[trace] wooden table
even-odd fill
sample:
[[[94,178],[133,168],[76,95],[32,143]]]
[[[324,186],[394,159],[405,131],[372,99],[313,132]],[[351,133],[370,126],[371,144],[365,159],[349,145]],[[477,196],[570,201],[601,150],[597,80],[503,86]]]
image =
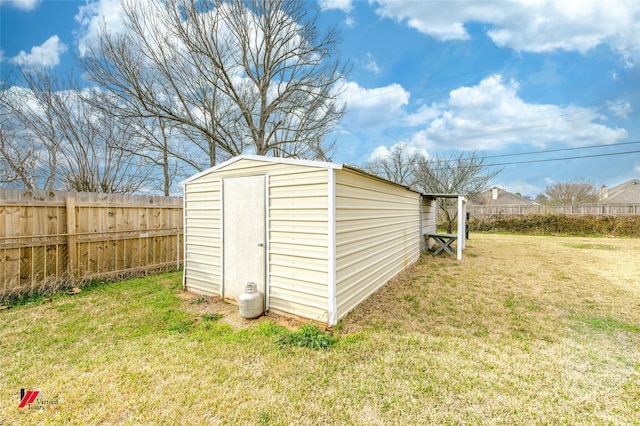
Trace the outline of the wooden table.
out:
[[[439,247],[433,253],[434,256],[438,254],[443,251],[452,256],[454,256],[454,253],[451,248],[451,244],[458,238],[458,234],[441,234],[435,233],[437,234],[425,234],[426,237],[434,239]]]

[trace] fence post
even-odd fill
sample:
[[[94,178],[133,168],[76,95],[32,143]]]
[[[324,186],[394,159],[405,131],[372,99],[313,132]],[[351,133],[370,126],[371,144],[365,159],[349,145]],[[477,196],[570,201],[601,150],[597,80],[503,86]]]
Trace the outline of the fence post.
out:
[[[180,269],[180,230],[178,227],[176,230],[176,270],[179,271]]]
[[[75,212],[76,204],[76,197],[75,195],[66,197],[67,229],[67,242],[68,264],[68,271],[73,278],[76,278],[77,270],[77,239],[76,216]]]

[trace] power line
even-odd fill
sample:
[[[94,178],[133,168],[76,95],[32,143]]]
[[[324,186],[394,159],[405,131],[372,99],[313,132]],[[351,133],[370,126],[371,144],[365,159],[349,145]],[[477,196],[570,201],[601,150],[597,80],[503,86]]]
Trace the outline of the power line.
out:
[[[640,149],[635,151],[630,151],[614,153],[591,154],[591,155],[569,157],[546,159],[538,160],[520,161],[514,162],[496,163],[484,165],[488,167],[499,166],[522,164],[526,164],[546,162],[559,161],[600,157],[622,155],[640,153]]]
[[[625,142],[614,144],[590,145],[592,146],[578,147],[557,149],[538,151],[525,152],[521,153],[503,154],[499,155],[483,156],[484,159],[491,158],[499,158],[516,156],[520,156],[541,154],[558,152],[578,150],[597,148],[608,147],[615,147],[619,146],[628,145],[640,144],[640,141],[634,141],[630,142]]]

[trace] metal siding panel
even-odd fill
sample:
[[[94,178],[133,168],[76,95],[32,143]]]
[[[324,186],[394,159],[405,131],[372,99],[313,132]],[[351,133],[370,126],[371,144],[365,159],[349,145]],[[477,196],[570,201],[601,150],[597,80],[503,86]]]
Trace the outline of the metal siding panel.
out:
[[[437,229],[437,200],[425,198],[423,202],[423,233],[435,233]]]
[[[336,267],[338,318],[342,317],[398,273],[418,260],[420,253],[420,199],[419,194],[398,186],[343,170],[338,170],[336,190]]]
[[[298,224],[305,221],[323,223],[326,225],[327,220],[326,217],[326,209],[289,209],[285,208],[271,208],[270,212],[276,216],[272,221],[288,222],[291,224]]]
[[[297,303],[295,305],[295,309],[293,309],[291,303],[287,301],[285,295],[285,299],[275,298],[270,305],[270,311],[277,313],[292,314],[301,317],[324,323],[328,322],[328,315],[326,310],[321,310],[315,307]],[[291,312],[295,310],[295,313]]]
[[[221,181],[214,176],[209,175],[185,185],[184,229],[185,253],[185,261],[184,280],[186,289],[200,294],[215,295],[220,294],[221,273],[220,268],[221,244],[220,237],[221,215],[220,211]]]
[[[306,220],[303,218],[295,221],[287,220],[282,220],[281,216],[278,220],[271,219],[271,230],[274,232],[291,232],[300,233],[305,232],[309,234],[326,235],[327,233],[326,219],[316,221]]]
[[[428,198],[424,197],[423,200],[422,230],[422,234],[437,233],[437,200],[434,198]],[[427,240],[424,236],[422,239],[421,247],[423,250],[431,248],[435,243],[432,239]]]
[[[327,295],[328,303],[327,308],[328,326],[336,325],[338,321],[338,317],[336,291],[336,205],[336,192],[335,169],[328,169],[328,214],[327,231],[328,239],[327,268],[328,266]]]
[[[213,268],[219,270],[219,265],[215,265],[212,261],[213,259],[208,251],[196,251],[196,248],[192,248],[187,254],[186,258],[189,262],[193,262],[194,264],[209,265]]]
[[[191,228],[185,227],[185,240],[190,241],[186,244],[196,256],[203,250],[213,250],[212,263],[220,263],[220,242],[205,244],[201,233],[214,233],[219,236],[220,218],[214,223],[214,217],[208,213],[212,205],[220,212],[219,181],[223,178],[262,175],[268,175],[268,277],[270,309],[325,322],[327,318],[327,289],[328,272],[327,261],[328,246],[327,227],[328,209],[327,168],[293,164],[269,162],[249,159],[240,159],[222,168],[203,175],[185,184],[186,215],[191,222]],[[207,192],[208,185],[217,182],[216,191]],[[189,237],[189,229],[198,235],[195,240]],[[195,193],[189,194],[191,188]]]
[[[327,273],[327,265],[325,259],[309,258],[297,256],[289,256],[272,253],[270,262],[273,267],[289,267],[293,266],[300,269],[320,273]]]
[[[288,313],[318,321],[327,321],[326,297],[320,297],[301,292],[296,288],[293,289],[275,286],[271,286],[271,297],[270,306],[272,310]]]
[[[299,277],[300,271],[287,271],[285,267],[278,270],[284,272],[283,274],[272,274],[273,276],[272,288],[281,293],[290,291],[298,293],[308,298],[314,298],[319,300],[326,299],[326,279],[327,273],[314,273],[307,277]],[[309,278],[310,278],[316,282],[311,281]]]
[[[361,269],[355,274],[348,277],[348,279],[354,282],[368,282],[372,285],[364,286],[354,286],[347,291],[343,292],[338,299],[338,311],[342,317],[359,304],[365,300],[374,292],[394,277],[419,259],[419,254],[408,258],[401,254],[397,257],[388,258],[386,262],[381,261],[376,263],[372,263],[370,269],[366,270]],[[389,263],[394,264],[394,267],[387,267]],[[406,266],[400,266],[406,263]]]
[[[219,241],[212,241],[208,236],[199,234],[191,233],[185,237],[186,243],[191,243],[195,246],[202,248],[206,248],[207,250],[210,248],[220,247]]]
[[[186,201],[185,217],[193,216],[197,216],[200,214],[204,213],[205,215],[209,212],[214,211],[220,211],[220,204],[219,200],[220,194],[212,191],[205,195],[210,198],[212,197],[216,197],[216,200],[200,200],[194,201],[189,198]],[[219,217],[219,214],[216,216]]]
[[[190,267],[190,272],[194,275],[189,279],[194,278],[204,280],[210,282],[216,277],[220,277],[220,270],[219,266],[206,263],[197,262],[193,261]]]
[[[300,211],[307,212],[310,214],[317,213],[318,210],[324,211],[328,208],[326,196],[306,197],[300,197],[291,196],[284,198],[270,198],[270,206],[271,210],[277,210]]]
[[[327,197],[328,193],[326,169],[306,168],[296,172],[278,173],[270,173],[269,204],[269,234],[270,252],[269,263],[270,309],[322,321],[327,319],[327,254],[328,250],[327,223]]]
[[[379,240],[392,241],[396,241],[399,235],[404,241],[408,238],[419,238],[419,228],[415,228],[416,232],[413,236],[407,230],[416,223],[412,220],[410,221],[405,217],[403,221],[396,221],[389,224],[381,222],[379,225],[372,225],[366,228],[354,226],[354,229],[335,232],[342,237],[336,249],[338,256],[342,257],[357,253],[370,247],[372,237],[371,233],[373,228],[377,230],[375,238]]]
[[[208,218],[200,217],[196,218],[192,218],[188,217],[185,221],[185,225],[189,228],[194,229],[202,229],[206,230],[215,231],[220,229],[220,222],[219,218],[214,217]]]

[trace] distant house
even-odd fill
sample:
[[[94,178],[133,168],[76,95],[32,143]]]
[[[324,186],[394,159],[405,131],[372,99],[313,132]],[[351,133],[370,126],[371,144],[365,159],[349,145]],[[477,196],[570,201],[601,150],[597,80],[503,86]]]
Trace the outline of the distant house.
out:
[[[640,203],[640,180],[636,179],[631,179],[631,180],[610,188],[603,186],[600,189],[600,203],[608,204],[619,203]]]
[[[528,197],[522,197],[504,190],[497,187],[493,187],[474,197],[469,204],[487,206],[521,206],[538,205],[537,202]]]
[[[471,198],[468,204],[467,209],[471,217],[504,216],[509,216],[518,215],[539,211],[534,207],[534,211],[530,210],[532,206],[539,206],[540,204],[528,197],[522,197],[504,190],[497,187],[493,187]]]

